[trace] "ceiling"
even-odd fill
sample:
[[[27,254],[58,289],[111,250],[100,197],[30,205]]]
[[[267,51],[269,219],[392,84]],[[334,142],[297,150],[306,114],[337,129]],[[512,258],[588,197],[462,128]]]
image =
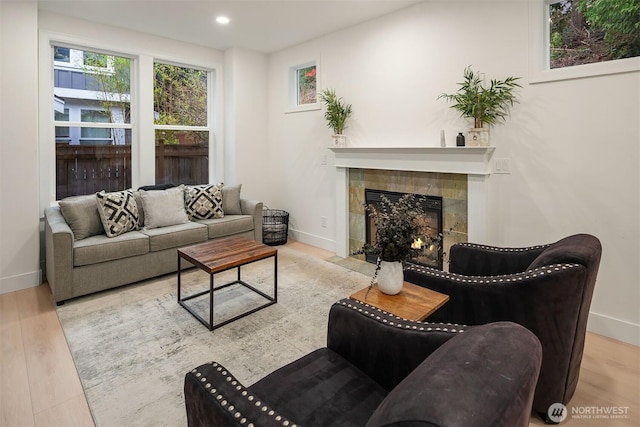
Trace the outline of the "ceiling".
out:
[[[423,0],[235,0],[229,1],[203,0],[38,0],[38,9],[156,35],[222,50],[234,47],[245,48],[266,53],[271,53],[415,4]],[[226,25],[216,24],[215,19],[220,14],[230,18],[231,22]]]

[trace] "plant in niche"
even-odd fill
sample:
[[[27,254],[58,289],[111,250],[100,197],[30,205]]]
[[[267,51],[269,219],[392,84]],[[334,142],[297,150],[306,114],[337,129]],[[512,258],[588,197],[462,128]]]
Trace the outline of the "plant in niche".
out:
[[[346,122],[352,113],[352,105],[344,103],[341,97],[338,97],[333,89],[326,89],[321,92],[319,97],[326,107],[326,111],[324,116],[327,122],[327,126],[334,131],[334,134],[341,135],[346,126]]]
[[[376,268],[369,286],[369,291],[376,281],[382,261],[395,262],[403,262],[417,257],[423,253],[424,249],[434,244],[439,245],[441,240],[441,236],[431,237],[426,236],[426,241],[418,240],[418,238],[425,237],[424,225],[420,223],[414,194],[406,194],[394,203],[382,194],[380,205],[365,204],[365,211],[368,217],[372,219],[375,227],[375,241],[366,244],[352,255],[372,254],[376,256]]]
[[[489,87],[485,87],[481,74],[473,71],[468,65],[464,70],[463,82],[457,84],[461,87],[453,94],[441,93],[437,99],[444,99],[453,103],[450,107],[460,112],[461,117],[474,119],[474,128],[483,128],[484,124],[492,125],[500,121],[504,121],[509,113],[509,109],[517,100],[514,89],[522,86],[516,82],[521,77],[508,77],[503,80],[491,79]]]

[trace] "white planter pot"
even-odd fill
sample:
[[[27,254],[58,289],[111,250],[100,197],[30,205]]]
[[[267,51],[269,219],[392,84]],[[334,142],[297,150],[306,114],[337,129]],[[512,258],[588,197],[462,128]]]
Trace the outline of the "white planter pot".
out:
[[[346,146],[346,136],[341,134],[336,134],[332,135],[332,146],[335,147],[342,147]]]
[[[393,262],[381,261],[381,266],[379,271],[377,280],[380,291],[389,295],[396,295],[402,290],[404,278],[403,273],[403,266],[401,262]]]
[[[485,128],[471,128],[468,133],[468,137],[466,143],[467,146],[489,146],[489,130]]]

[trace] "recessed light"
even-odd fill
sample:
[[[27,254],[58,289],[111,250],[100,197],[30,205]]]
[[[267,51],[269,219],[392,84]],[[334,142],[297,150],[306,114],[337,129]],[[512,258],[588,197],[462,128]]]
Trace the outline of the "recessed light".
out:
[[[217,17],[216,18],[216,22],[220,24],[227,24],[231,21],[230,20],[228,17],[224,16],[219,16]]]

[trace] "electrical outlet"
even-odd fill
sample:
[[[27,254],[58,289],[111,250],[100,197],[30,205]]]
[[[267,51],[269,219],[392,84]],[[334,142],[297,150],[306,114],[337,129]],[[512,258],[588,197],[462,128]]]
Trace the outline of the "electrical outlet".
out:
[[[321,165],[327,165],[327,156],[326,154],[321,156]]]
[[[321,226],[322,228],[326,228],[327,226],[327,218],[324,216],[322,216],[321,219]]]
[[[495,158],[494,161],[494,173],[499,174],[509,174],[511,173],[510,166],[510,159],[508,158]]]

